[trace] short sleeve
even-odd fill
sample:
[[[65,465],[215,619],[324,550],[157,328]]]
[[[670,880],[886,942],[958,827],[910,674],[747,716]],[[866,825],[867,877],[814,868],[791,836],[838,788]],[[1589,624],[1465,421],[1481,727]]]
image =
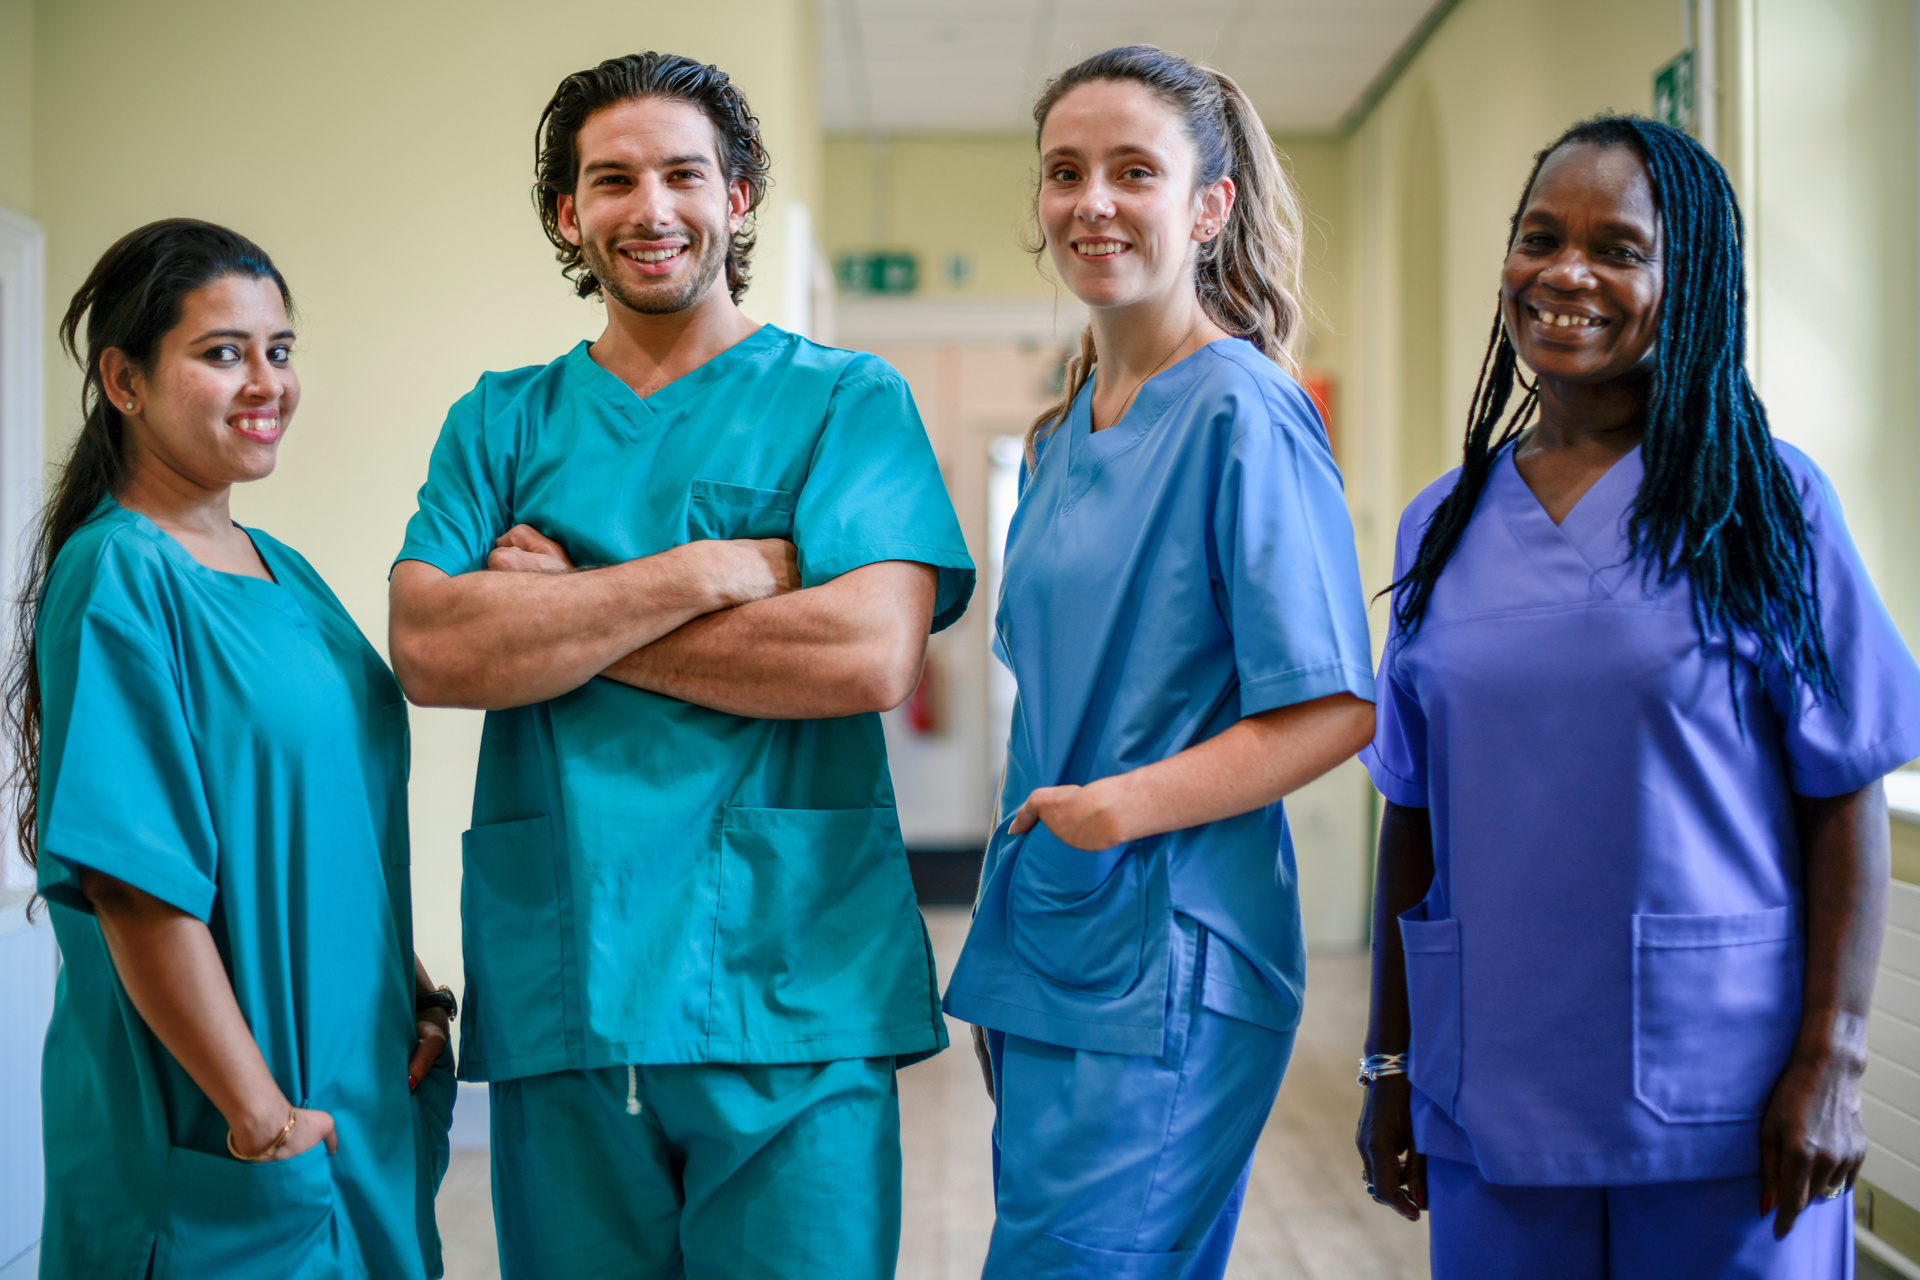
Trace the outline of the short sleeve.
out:
[[[483,422],[485,381],[451,408],[430,458],[427,478],[418,493],[416,512],[407,525],[405,542],[395,562],[412,559],[426,562],[453,576],[481,570],[498,537],[509,527],[507,504],[497,490],[487,458]]]
[[[1240,687],[1240,715],[1247,716],[1343,692],[1370,700],[1373,694],[1369,639],[1352,529],[1339,475],[1309,401],[1290,384],[1282,389],[1295,394],[1265,397],[1268,414],[1238,410],[1256,420],[1235,422],[1213,512],[1214,571],[1224,595]]]
[[[803,587],[813,587],[867,564],[890,560],[914,561],[934,567],[939,575],[932,630],[939,631],[960,618],[973,591],[975,572],[937,464],[906,382],[882,366],[881,372],[855,372],[835,390],[795,509],[793,529]]]
[[[1817,578],[1817,600],[1827,651],[1842,697],[1821,696],[1769,663],[1767,691],[1781,722],[1793,791],[1812,798],[1840,795],[1865,787],[1920,754],[1920,672],[1869,577],[1846,528],[1838,500],[1826,477],[1805,458],[1788,454],[1789,467],[1800,483]]]
[[[1374,740],[1359,754],[1376,788],[1390,803],[1409,808],[1429,808],[1427,760],[1428,727],[1423,708],[1414,694],[1396,676],[1401,639],[1397,626],[1390,623],[1390,634],[1380,664],[1376,685]],[[1393,574],[1396,582],[1406,574],[1414,558],[1431,504],[1418,500],[1403,514],[1397,538]]]
[[[38,883],[42,894],[63,905],[92,910],[78,888],[77,869],[89,866],[205,921],[210,914],[216,889],[217,845],[174,671],[141,628],[94,608],[61,643],[68,651],[44,659]]]

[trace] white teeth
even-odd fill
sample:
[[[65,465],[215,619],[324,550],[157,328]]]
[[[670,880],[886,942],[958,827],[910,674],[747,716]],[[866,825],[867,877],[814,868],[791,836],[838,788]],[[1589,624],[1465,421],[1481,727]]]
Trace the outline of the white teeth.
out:
[[[1084,242],[1078,247],[1080,252],[1086,256],[1110,256],[1123,250],[1126,246],[1122,242],[1114,241],[1101,241],[1097,242]]]
[[[684,249],[685,245],[678,245],[667,248],[650,250],[634,250],[624,251],[629,258],[638,262],[647,263],[654,263],[667,260],[681,253]]]
[[[1558,314],[1535,308],[1534,313],[1545,324],[1556,327],[1596,327],[1603,323],[1599,318],[1564,314]]]

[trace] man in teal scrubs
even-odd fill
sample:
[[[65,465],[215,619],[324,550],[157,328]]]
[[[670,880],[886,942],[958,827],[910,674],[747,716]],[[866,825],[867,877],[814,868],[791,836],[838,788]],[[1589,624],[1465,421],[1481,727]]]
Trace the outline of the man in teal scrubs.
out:
[[[486,375],[449,413],[392,578],[392,661],[414,702],[488,709],[462,887],[467,982],[461,1076],[491,1082],[496,1221],[505,1276],[891,1277],[900,1229],[896,1066],[945,1047],[933,966],[904,859],[878,717],[915,687],[928,633],[956,620],[972,592],[973,568],[907,387],[885,363],[757,324],[739,311],[768,160],[747,105],[721,72],[680,57],[646,54],[612,60],[564,80],[544,116],[536,198],[569,279],[607,307],[606,331],[546,366]]]

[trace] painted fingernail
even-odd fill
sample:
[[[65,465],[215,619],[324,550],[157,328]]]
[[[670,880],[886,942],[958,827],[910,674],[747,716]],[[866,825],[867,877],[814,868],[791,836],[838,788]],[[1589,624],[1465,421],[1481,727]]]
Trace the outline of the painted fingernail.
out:
[[[417,1087],[417,1079],[409,1072],[408,1079],[408,1083],[410,1092],[415,1091]]]

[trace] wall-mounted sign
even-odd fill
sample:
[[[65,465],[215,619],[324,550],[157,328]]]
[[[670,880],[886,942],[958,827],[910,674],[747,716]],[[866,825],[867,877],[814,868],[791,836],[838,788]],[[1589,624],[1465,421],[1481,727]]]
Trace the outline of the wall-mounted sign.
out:
[[[1653,117],[1660,122],[1690,133],[1694,130],[1697,117],[1696,106],[1696,82],[1693,50],[1686,50],[1655,72],[1653,83]]]
[[[918,266],[916,257],[909,253],[844,253],[838,260],[836,272],[840,290],[849,294],[906,295],[914,292],[918,282]]]

